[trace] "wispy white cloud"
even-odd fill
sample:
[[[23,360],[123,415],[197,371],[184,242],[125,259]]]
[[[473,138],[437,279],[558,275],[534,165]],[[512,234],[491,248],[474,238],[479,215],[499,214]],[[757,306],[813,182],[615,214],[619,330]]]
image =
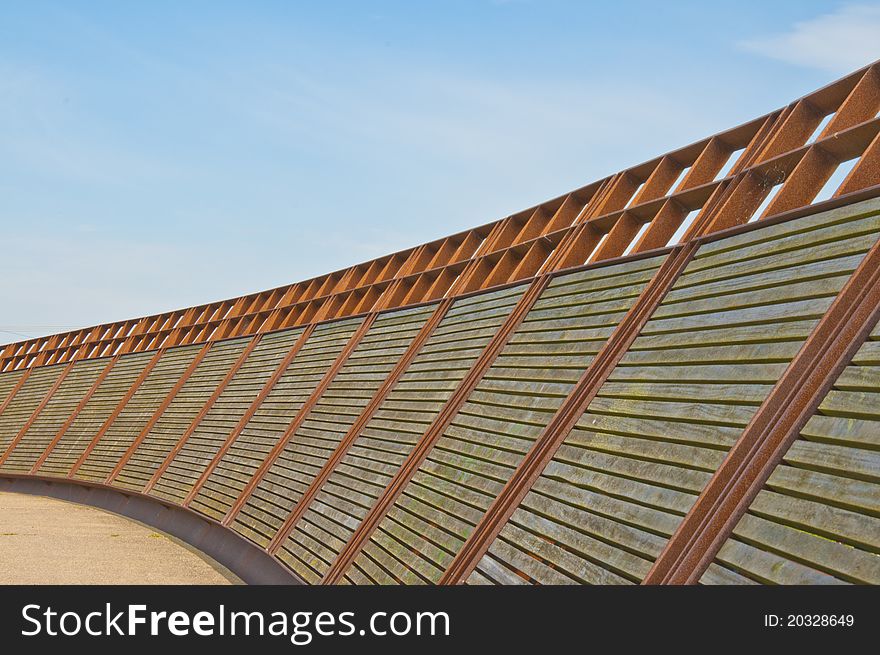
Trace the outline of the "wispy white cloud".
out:
[[[864,66],[880,57],[880,5],[853,4],[840,7],[837,11],[808,20],[795,23],[788,32],[745,40],[739,43],[740,47],[751,52],[800,66],[841,73]]]

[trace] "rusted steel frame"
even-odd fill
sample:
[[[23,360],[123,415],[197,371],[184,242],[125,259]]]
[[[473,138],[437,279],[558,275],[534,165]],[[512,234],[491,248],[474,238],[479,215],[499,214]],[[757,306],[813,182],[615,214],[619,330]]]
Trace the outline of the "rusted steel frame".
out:
[[[719,181],[709,180],[707,184],[716,183],[715,187],[703,205],[701,214],[681,237],[679,244],[687,242],[706,232],[706,217],[713,213],[716,207],[721,207],[736,185],[740,183],[745,175],[741,172],[750,167],[766,143],[782,123],[781,117],[784,111],[768,114],[751,138],[726,178]],[[640,240],[633,248],[631,252],[642,252],[652,247],[665,246],[667,239],[660,243],[656,242],[656,234],[674,234],[687,214],[672,194],[664,197],[666,202],[659,207]],[[621,254],[637,233],[641,223],[624,210],[608,234],[608,238],[597,249],[592,258],[596,261],[608,259]],[[683,184],[693,174],[696,179],[708,177],[706,172],[713,170],[717,172],[734,153],[729,147],[720,145],[721,139],[717,136],[708,139],[703,151],[697,158]]]
[[[79,414],[106,378],[118,361],[120,355],[114,355],[104,368],[81,400],[74,409],[71,414],[36,461],[30,471],[30,473],[35,473],[42,465],[55,447],[76,419]]]
[[[818,139],[821,139],[876,116],[880,105],[880,64],[873,64],[860,78],[848,95],[840,105],[834,116],[825,127]]]
[[[0,466],[2,466],[30,428],[58,388],[64,380],[75,362],[71,360],[64,368],[39,404],[25,423],[10,443],[6,450],[0,458]]]
[[[479,251],[465,255],[459,262],[447,261],[443,268],[468,263],[465,271],[448,295],[456,295],[459,290],[484,289],[499,281],[509,270],[518,275],[523,256],[538,257],[535,246],[528,255],[519,248],[522,235],[533,234],[561,200],[562,195],[502,220],[306,281],[209,304],[11,344],[0,352],[0,370],[64,363],[81,347],[75,358],[85,359],[170,346],[184,340],[187,344],[268,331],[274,327],[283,309],[298,326],[316,320],[314,313],[320,305],[327,314],[320,319],[340,318],[364,308],[346,295],[353,291],[367,299],[379,291],[378,286],[407,275],[424,273],[430,259],[416,255],[430,247],[440,249],[449,239],[461,237],[462,244],[487,233],[489,245],[497,241],[498,249],[484,247]],[[808,132],[826,113],[836,113],[817,142],[872,117],[880,101],[880,76],[876,62],[749,123],[723,132],[698,143],[717,149],[729,138],[738,142],[743,129],[761,122],[744,154],[730,171],[733,177],[792,149],[807,138]],[[684,148],[614,174],[599,197],[590,199],[594,212],[617,214],[640,180],[647,180],[636,200],[637,204],[664,187]],[[852,183],[867,187],[875,183],[876,165],[860,165],[858,174]],[[620,217],[614,236],[623,238],[636,226]],[[616,239],[610,239],[593,261],[616,254]],[[552,259],[567,249],[564,242],[549,254]],[[577,222],[579,235],[594,231]],[[491,249],[493,261],[482,260]],[[483,276],[484,268],[497,268]],[[690,183],[690,172],[682,189]],[[567,239],[569,245],[579,240]]]
[[[257,396],[252,402],[214,457],[202,473],[183,503],[184,506],[188,506],[198,493],[205,482],[210,476],[222,458],[227,453],[242,431],[280,379],[284,374],[314,330],[315,324],[310,324],[303,331],[292,346],[287,354],[278,365],[273,373],[263,386]]]
[[[840,373],[850,362],[880,317],[880,240],[864,258],[757,411],[678,527],[645,578],[642,584],[694,584],[700,579],[806,423],[813,416]]]
[[[641,227],[642,222],[630,214],[629,208],[618,208],[609,212],[600,213],[609,206],[608,194],[613,187],[618,187],[621,174],[611,177],[607,186],[599,191],[603,196],[597,205],[584,212],[584,217],[579,223],[582,230],[591,228],[595,221],[617,214],[613,225],[602,238],[596,229],[596,250],[588,256],[591,262],[605,261],[617,257],[626,249]],[[709,207],[717,205],[717,198],[726,198],[732,189],[744,176],[736,170],[747,168],[750,162],[756,159],[760,151],[782,123],[780,117],[784,112],[779,111],[767,115],[746,146],[727,179],[719,181],[704,205],[702,214],[681,238],[680,243],[684,243],[705,231],[705,219]],[[658,231],[660,221],[680,220],[684,218],[684,212],[670,211],[670,202],[677,202],[673,196],[661,196],[653,200],[666,199],[666,203],[658,208],[657,214],[648,222],[651,226],[633,248],[633,252],[641,252],[658,245],[647,238],[649,233]],[[708,139],[703,153],[697,157],[688,176],[704,174],[700,168],[709,169],[716,166],[716,160],[723,164],[718,155],[719,145],[710,151],[711,144],[721,142],[717,135]],[[554,261],[555,266],[568,261],[570,251],[574,247],[580,233],[572,232],[559,248],[560,254]],[[640,200],[645,197],[644,187],[636,197]],[[733,153],[724,148],[727,160]],[[647,180],[654,178],[659,165]]]
[[[836,197],[880,183],[880,151],[880,134],[878,134],[863,152],[859,161],[847,176],[833,196]]]
[[[487,510],[440,579],[439,584],[450,585],[464,582],[474,569],[584,412],[693,256],[698,247],[695,242],[673,249],[588,367],[534,443],[509,480]]]
[[[712,136],[705,141],[700,153],[695,159],[690,168],[681,181],[677,188],[672,189],[673,192],[680,192],[689,190],[715,181],[722,168],[731,155],[730,147],[717,136]]]
[[[716,189],[716,196],[714,200],[710,197],[711,207],[705,207],[695,222],[684,236],[686,238],[696,238],[696,235],[717,232],[722,232],[727,229],[740,225],[747,224],[747,220],[740,220],[738,216],[733,214],[730,208],[738,193],[742,193],[742,186],[749,183],[747,179],[751,171],[746,170],[737,174]]]
[[[512,215],[500,220],[490,231],[483,243],[481,247],[483,254],[493,253],[508,248],[522,228],[522,224],[517,224],[515,219],[517,215]]]
[[[648,227],[630,252],[637,253],[667,246],[676,232],[681,226],[689,211],[688,207],[679,200],[668,196],[657,209],[653,216],[648,222]],[[696,175],[703,175],[704,171],[718,170],[718,163],[726,152],[717,145],[717,140],[711,140],[712,147],[710,152],[708,145],[704,152],[709,152],[705,156],[701,155],[692,166],[692,172],[696,171]],[[711,179],[707,184],[716,184],[702,206],[709,202],[713,194],[720,184]],[[679,238],[678,243],[684,242],[688,238]],[[712,159],[710,155],[714,155],[716,159]]]
[[[655,249],[666,247],[689,213],[688,207],[675,198],[666,198],[654,213],[638,240],[628,246],[630,254],[643,252]]]
[[[778,193],[768,205],[759,219],[809,204],[832,175],[838,166],[838,160],[823,149],[821,145],[811,144],[803,155],[800,160],[786,177],[784,182]]]
[[[880,119],[872,119],[845,129],[822,141],[809,143],[755,167],[753,179],[766,183],[755,187],[755,191],[766,190],[752,196],[750,204],[746,203],[748,211],[752,212],[770,190],[766,184],[781,183],[781,188],[759,218],[775,215],[784,211],[809,205],[842,162],[854,158],[859,160],[853,171],[867,165],[870,172],[872,142],[876,141],[880,127]],[[875,163],[873,170],[866,176],[876,182],[878,170]],[[852,189],[857,186],[844,183],[839,186],[838,191],[842,191],[845,187]]]
[[[425,343],[445,316],[454,301],[448,298],[441,301],[429,319],[422,327],[400,359],[363,410],[298,502],[267,548],[269,553],[275,553],[293,529],[325,482],[348,452],[351,446],[397,384],[400,378],[406,371]]]
[[[20,378],[19,379],[10,391],[8,395],[0,404],[0,415],[4,412],[11,403],[19,391],[25,384],[33,369],[32,367],[24,370]]]
[[[786,222],[793,219],[839,208],[880,197],[880,183],[869,187],[854,191],[842,196],[836,196],[809,206],[796,208],[755,222],[738,224],[716,231],[709,232],[695,239],[700,243],[708,243],[746,232],[758,229],[770,225]]]
[[[499,256],[499,263],[505,248],[494,250],[494,244],[506,223],[507,219],[503,219],[494,225],[487,236],[476,249],[458,278],[446,293],[446,297],[453,297],[473,290],[470,285],[481,265],[491,255]],[[484,283],[488,275],[481,279]],[[476,235],[477,231],[473,229],[472,233]]]
[[[506,344],[551,280],[551,275],[545,274],[532,281],[503,324],[485,347],[477,360],[457,387],[438,415],[427,429],[381,495],[340,552],[322,579],[321,584],[335,584],[354,560],[434,446]]]
[[[624,209],[633,198],[637,191],[640,183],[634,177],[628,168],[614,176],[614,179],[608,188],[608,191],[604,198],[598,202],[594,210],[597,215],[603,215]]]
[[[253,336],[245,348],[202,407],[194,419],[182,435],[143,489],[143,493],[149,493],[168,468],[173,460],[182,449],[188,440],[225,390],[260,341],[262,334]]]
[[[607,261],[615,258],[621,257],[644,223],[633,216],[629,210],[624,209],[615,221],[604,240],[597,247],[591,258],[592,262]]]
[[[804,145],[810,135],[820,123],[822,118],[818,109],[806,98],[801,98],[787,106],[773,130],[773,134],[761,152],[756,163],[762,162],[799,148]]]
[[[607,197],[617,178],[617,173],[603,179],[599,184],[595,192],[589,199],[582,210],[573,222],[572,227],[579,225],[594,217],[598,214],[599,210],[606,202]]]
[[[15,352],[20,344],[22,342],[15,342],[4,345],[0,351],[0,372],[5,370],[1,364],[6,362],[15,357]]]
[[[684,167],[668,154],[660,157],[641,188],[628,205],[635,206],[667,196],[671,189],[672,185],[678,178]]]
[[[115,421],[119,414],[149,374],[164,352],[164,349],[158,350],[135,380],[130,388],[116,406],[111,414],[104,422],[76,461],[67,475],[69,477],[73,476],[78,469],[91,453],[112,423]]]
[[[22,366],[29,357],[34,358],[37,356],[29,353],[30,346],[33,342],[24,341],[8,344],[4,349],[4,353],[0,360],[0,370],[7,371],[11,371],[32,368],[35,366]],[[44,340],[44,343],[57,342],[58,338],[57,334]],[[39,346],[34,343],[33,346]]]
[[[53,365],[59,363],[65,363],[81,355],[87,338],[89,334],[99,328],[87,328],[76,332],[70,335],[70,339],[60,339],[61,343],[54,347],[48,347],[41,349],[34,355],[33,366]],[[50,337],[45,343],[49,344],[58,343],[59,339]]]
[[[720,230],[731,225],[721,223],[730,199],[748,175],[751,168],[759,158],[769,142],[785,122],[788,108],[770,114],[753,137],[732,169],[727,183],[721,189],[711,208],[704,207],[702,214],[682,237],[686,239]],[[711,197],[709,203],[713,202]]]
[[[308,416],[312,409],[335,378],[338,373],[374,322],[378,314],[374,312],[367,315],[308,398],[293,418],[283,434],[244,488],[221,522],[226,526],[232,523],[254,490],[283,451],[287,444]]]
[[[791,110],[790,105],[767,115],[763,123],[748,144],[738,160],[729,171],[728,177],[737,175],[762,161],[761,156],[770,142],[782,127]]]
[[[571,258],[575,256],[575,251],[581,233],[586,229],[590,229],[587,223],[590,219],[594,218],[598,209],[604,202],[617,176],[611,176],[601,181],[594,192],[567,230],[565,235],[560,243],[541,268],[538,274],[542,274],[568,267]]]
[[[165,397],[141,431],[120,459],[116,466],[108,475],[105,484],[111,485],[128,462],[130,458],[141,444],[167,409],[180,390],[189,379],[211,348],[213,342],[206,342],[195,356],[181,376]],[[111,422],[107,422],[102,428],[101,435],[108,429]],[[77,466],[72,469],[70,475],[71,477],[82,462],[78,462]],[[134,384],[129,395],[126,402],[134,395]],[[92,448],[97,444],[97,438],[93,441]],[[144,380],[140,380],[137,384],[138,388]],[[123,408],[119,405],[117,415]],[[85,454],[80,460],[85,461]],[[158,353],[154,360],[158,361]]]
[[[707,232],[710,219],[724,203],[736,186],[742,179],[741,171],[750,167],[762,149],[781,124],[781,117],[785,111],[777,111],[767,115],[749,140],[738,160],[732,166],[726,178],[719,180],[693,223],[678,240],[681,245]],[[709,138],[703,151],[695,161],[682,184],[683,190],[690,179],[709,180],[705,183],[713,183],[715,177],[729,158],[733,157],[734,151],[730,146],[724,145],[722,139],[717,136]],[[651,225],[633,251],[641,252],[652,245],[660,245],[653,241],[655,235],[664,231],[660,220],[675,222],[675,228],[668,232],[670,238],[680,226],[686,215],[684,211],[678,211],[676,198],[669,196],[664,206],[660,208]]]
[[[410,261],[409,257],[425,247],[445,243],[451,236],[419,247],[367,262],[308,281],[219,302],[153,316],[113,323],[13,344],[3,349],[0,360],[3,369],[48,365],[66,361],[77,348],[85,349],[77,358],[90,359],[107,355],[117,342],[122,344],[119,354],[169,345],[186,332],[188,343],[218,339],[235,334],[267,332],[274,323],[272,315],[293,299],[303,307],[321,298],[328,301],[329,318],[349,315],[352,304],[339,295],[355,285],[361,293],[386,281],[401,277],[403,270],[393,262]],[[751,143],[762,142],[761,148],[741,157],[732,170],[734,176],[805,139],[808,125],[815,123],[822,114],[835,111],[834,117],[819,137],[820,141],[873,115],[880,100],[878,89],[878,64],[874,63],[753,122],[763,121]],[[466,232],[468,239],[479,231],[500,234],[505,223],[527,221],[520,234],[530,233],[560,199],[556,198],[502,220]],[[611,191],[621,198],[632,182],[656,175],[659,181],[663,160],[675,160],[678,150],[663,157],[630,168],[615,175]],[[499,266],[512,267],[523,254],[517,249],[519,236],[496,252]],[[468,283],[468,290],[490,287],[502,271]],[[707,148],[713,141],[718,144],[745,126],[740,126],[708,138]],[[869,177],[859,183],[863,186],[871,185],[874,166],[860,166],[860,175]],[[478,252],[464,258],[472,264],[481,258]],[[466,273],[466,280],[477,267],[471,266]],[[768,141],[761,134],[768,130],[772,134]],[[647,182],[638,200],[646,194]],[[308,322],[313,318],[306,317],[300,324]],[[627,232],[623,225],[617,232]],[[406,274],[419,271],[407,269]]]

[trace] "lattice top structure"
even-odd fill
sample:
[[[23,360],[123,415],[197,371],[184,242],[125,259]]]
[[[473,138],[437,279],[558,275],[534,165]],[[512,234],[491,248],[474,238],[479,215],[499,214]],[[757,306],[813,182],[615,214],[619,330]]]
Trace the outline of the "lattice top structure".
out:
[[[758,219],[808,206],[840,165],[852,165],[850,173],[832,194],[835,198],[877,184],[880,76],[875,63],[767,115],[603,179],[495,222],[299,283],[218,302],[14,343],[0,351],[0,371],[198,343],[256,334],[461,295],[631,253],[643,253]],[[772,192],[772,202],[763,203]]]
[[[283,580],[318,584],[463,583],[880,583],[880,64],[875,63],[775,112],[493,223],[315,279],[231,300],[8,345],[0,358],[0,488],[51,493],[126,513],[187,540],[250,581]]]

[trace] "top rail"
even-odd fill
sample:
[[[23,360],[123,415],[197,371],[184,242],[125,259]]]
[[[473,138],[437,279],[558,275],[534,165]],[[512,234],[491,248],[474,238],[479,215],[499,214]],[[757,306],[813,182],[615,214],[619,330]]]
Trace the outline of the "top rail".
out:
[[[0,349],[0,372],[252,335],[453,297],[533,278],[548,272],[614,259],[692,240],[699,233],[710,235],[773,216],[794,212],[820,200],[851,194],[880,184],[880,62],[874,62],[776,111],[592,183],[494,222],[312,279],[235,298],[8,344]]]

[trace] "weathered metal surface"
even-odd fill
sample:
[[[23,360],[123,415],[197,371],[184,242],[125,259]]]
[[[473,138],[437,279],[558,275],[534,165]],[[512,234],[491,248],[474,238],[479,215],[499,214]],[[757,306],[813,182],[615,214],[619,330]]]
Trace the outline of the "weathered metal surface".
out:
[[[288,418],[276,443],[254,473],[224,518],[224,522],[261,544],[267,546],[308,483],[303,477],[309,478],[309,451],[300,452],[299,444],[293,439],[345,363],[377,317],[373,314],[352,324],[351,319],[340,324],[346,326],[344,333],[336,332],[336,339],[351,335],[347,340],[334,343],[320,355],[320,369],[309,394]]]
[[[161,353],[136,353],[118,357],[117,361],[97,387],[79,412],[75,415],[67,428],[59,431],[54,443],[44,453],[35,471],[45,475],[54,475],[65,476],[75,467],[75,463],[88,454],[90,445],[101,437],[104,430],[115,418],[154,365]]]
[[[850,361],[880,317],[880,243],[876,227],[870,237],[875,243],[833,302],[740,437],[684,519],[645,579],[646,583],[691,584],[699,580],[775,468],[823,400],[841,371]],[[874,582],[880,581],[880,561],[871,575]],[[874,539],[872,547],[877,549],[878,543]]]
[[[596,582],[617,583],[641,581],[681,521],[774,385],[880,233],[879,202],[872,202],[740,231],[701,246],[590,401],[537,480],[528,482],[518,506],[503,508],[510,517],[491,542],[468,581]],[[460,566],[449,581],[461,580],[469,566]],[[481,550],[461,556],[471,565]]]
[[[616,325],[614,330],[602,345],[591,365],[585,369],[573,388],[534,442],[517,468],[445,570],[439,581],[442,585],[465,582],[555,453],[577,420],[581,416],[611,372],[693,255],[694,247],[686,246],[672,252],[642,291],[639,298]]]

